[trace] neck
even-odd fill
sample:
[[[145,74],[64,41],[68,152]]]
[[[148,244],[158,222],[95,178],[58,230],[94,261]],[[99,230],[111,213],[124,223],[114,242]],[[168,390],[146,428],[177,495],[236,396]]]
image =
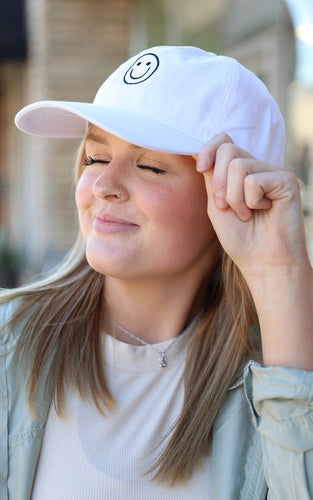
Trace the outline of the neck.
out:
[[[110,319],[104,325],[104,329],[110,333],[112,332],[112,324],[110,325],[111,319],[145,341],[152,344],[173,338],[180,334],[199,310],[195,301],[200,286],[196,279],[193,287],[185,282],[174,283],[172,277],[169,283],[161,282],[135,282],[105,277],[105,316]],[[114,332],[119,340],[132,343],[122,332],[115,329]]]

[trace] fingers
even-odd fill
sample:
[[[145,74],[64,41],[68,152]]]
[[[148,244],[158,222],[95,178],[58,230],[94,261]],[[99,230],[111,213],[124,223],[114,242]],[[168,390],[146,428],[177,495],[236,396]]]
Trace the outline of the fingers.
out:
[[[225,133],[220,133],[215,136],[203,146],[197,155],[194,155],[194,159],[196,160],[197,164],[197,168],[198,172],[203,173],[209,170],[214,166],[216,157],[216,153],[219,147],[223,144],[229,143],[233,144],[232,139]]]
[[[215,157],[215,162],[213,176],[213,193],[217,207],[221,209],[226,209],[230,205],[239,203],[238,208],[240,213],[240,206],[243,210],[244,218],[248,217],[249,214],[244,205],[244,194],[243,183],[244,179],[249,172],[249,164],[243,160],[253,158],[247,152],[242,150],[235,145],[230,143],[224,143],[218,147]]]
[[[230,137],[225,133],[219,133],[203,146],[203,147],[197,156],[197,170],[205,174],[207,172],[214,167],[213,180],[213,189],[212,193],[215,198],[215,201],[218,208],[225,209],[228,207],[228,202],[227,197],[229,181],[229,173],[234,172],[238,178],[238,180],[243,179],[246,174],[243,170],[240,176],[240,171],[234,168],[233,160],[240,158],[253,158],[250,154],[236,146]],[[251,215],[242,205],[244,219]],[[243,199],[243,193],[242,191],[240,198]],[[235,184],[239,187],[239,184]]]
[[[253,209],[271,208],[273,202],[279,201],[282,203],[288,204],[296,199],[300,202],[300,186],[296,176],[292,173],[277,169],[268,172],[264,171],[253,173],[245,178],[245,199],[248,206]]]
[[[280,169],[257,160],[250,154],[236,146],[228,135],[223,133],[216,136],[203,147],[197,156],[197,170],[203,172],[205,178],[209,196],[214,198],[217,209],[226,210],[229,206],[243,222],[250,220],[253,214],[253,210],[262,210],[271,208],[272,204],[273,183],[276,185],[284,183],[284,174]],[[213,168],[213,173],[208,174]],[[274,172],[274,176],[268,174]]]
[[[271,206],[271,201],[267,197],[267,193],[261,182],[265,178],[272,172],[277,172],[271,166],[251,158],[235,158],[229,162],[227,173],[226,189],[223,194],[225,197],[225,205],[230,206],[236,213],[241,220],[248,221],[252,216],[252,210],[269,209]],[[223,208],[222,203],[218,204],[218,200],[216,198],[216,204],[218,208]],[[217,189],[214,185],[214,191]]]

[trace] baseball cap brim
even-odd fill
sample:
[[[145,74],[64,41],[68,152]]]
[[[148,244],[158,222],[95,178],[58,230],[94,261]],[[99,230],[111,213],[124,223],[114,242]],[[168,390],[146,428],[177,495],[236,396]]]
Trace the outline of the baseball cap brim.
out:
[[[92,103],[86,103],[66,101],[42,101],[28,105],[20,110],[15,117],[15,125],[24,132],[41,136],[65,138],[84,137],[88,129],[89,124],[93,124],[129,142],[147,148],[177,154],[191,155],[198,153],[204,143],[200,140],[152,117],[141,112],[136,112],[132,109],[104,106]]]

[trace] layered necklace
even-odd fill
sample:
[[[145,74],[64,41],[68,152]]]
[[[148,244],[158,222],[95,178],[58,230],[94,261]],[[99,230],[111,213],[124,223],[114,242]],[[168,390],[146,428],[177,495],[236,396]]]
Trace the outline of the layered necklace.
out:
[[[158,361],[161,368],[163,368],[167,367],[167,353],[176,342],[179,337],[180,336],[176,336],[165,350],[159,350],[151,344],[138,337],[117,323],[113,320],[110,320],[111,323],[121,331],[127,335],[141,344],[150,348],[159,355],[158,360]]]

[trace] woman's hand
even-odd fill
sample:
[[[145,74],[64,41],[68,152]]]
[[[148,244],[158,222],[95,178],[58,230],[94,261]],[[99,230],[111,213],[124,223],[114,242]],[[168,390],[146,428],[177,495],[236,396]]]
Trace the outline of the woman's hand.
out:
[[[218,134],[202,148],[196,158],[198,171],[203,173],[208,195],[208,214],[222,246],[239,268],[246,280],[255,301],[261,328],[265,364],[271,364],[313,369],[313,274],[306,248],[305,233],[299,185],[295,176],[276,167],[259,161],[235,145],[227,134]]]
[[[304,225],[301,204],[299,185],[295,176],[276,167],[259,161],[246,152],[237,147],[226,134],[219,134],[203,147],[197,158],[197,167],[204,175],[208,196],[208,213],[218,237],[224,249],[241,270],[248,281],[250,274],[255,278],[258,272],[263,275],[265,271],[278,272],[284,267],[303,265],[307,258]]]

